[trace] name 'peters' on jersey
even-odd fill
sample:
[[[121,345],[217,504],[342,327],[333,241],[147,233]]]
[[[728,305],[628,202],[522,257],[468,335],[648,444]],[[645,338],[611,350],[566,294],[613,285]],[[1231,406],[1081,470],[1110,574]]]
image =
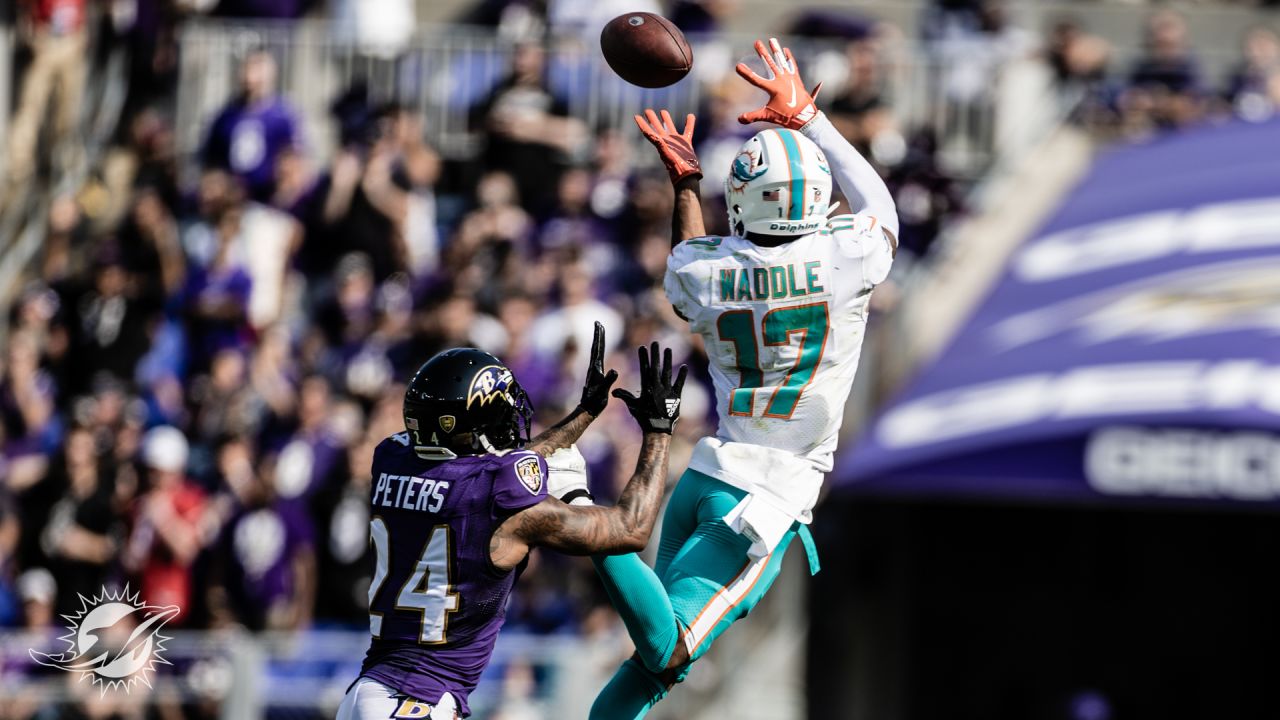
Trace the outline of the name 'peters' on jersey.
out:
[[[424,512],[437,513],[443,505],[450,486],[449,482],[425,477],[404,475],[394,475],[383,472],[377,477],[372,498],[372,505],[376,507],[393,507]]]

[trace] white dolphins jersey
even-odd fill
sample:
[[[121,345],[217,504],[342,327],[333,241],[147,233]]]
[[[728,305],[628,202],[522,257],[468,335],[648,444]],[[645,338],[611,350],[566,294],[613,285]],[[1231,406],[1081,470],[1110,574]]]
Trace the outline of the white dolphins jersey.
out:
[[[738,236],[694,238],[675,246],[668,261],[664,288],[674,307],[706,341],[720,424],[716,437],[702,439],[695,451],[689,467],[753,493],[763,493],[789,515],[806,522],[822,484],[822,474],[830,470],[846,403],[860,357],[871,290],[888,276],[893,251],[877,220],[869,215],[842,215],[831,218],[827,228],[776,247],[762,247]]]

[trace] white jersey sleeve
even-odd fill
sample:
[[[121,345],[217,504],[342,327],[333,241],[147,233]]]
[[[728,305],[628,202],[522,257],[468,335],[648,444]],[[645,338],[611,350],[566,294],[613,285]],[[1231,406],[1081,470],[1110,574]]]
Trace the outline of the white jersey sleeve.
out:
[[[887,187],[873,166],[841,135],[824,113],[820,113],[817,117],[802,128],[801,132],[819,146],[829,162],[834,179],[855,213],[874,217],[883,229],[897,239],[899,230],[895,203]]]

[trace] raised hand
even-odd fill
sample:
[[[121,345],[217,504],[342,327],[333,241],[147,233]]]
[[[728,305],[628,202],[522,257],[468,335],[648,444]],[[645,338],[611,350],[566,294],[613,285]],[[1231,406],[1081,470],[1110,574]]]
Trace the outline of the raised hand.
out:
[[[601,322],[595,322],[593,341],[590,356],[590,362],[583,388],[580,403],[581,407],[593,416],[598,416],[607,406],[610,388],[619,376],[616,370],[609,370],[606,375],[603,368],[603,361],[605,350],[605,331]]]
[[[668,111],[664,109],[661,113],[661,121],[653,109],[646,109],[644,116],[635,115],[634,119],[643,134],[657,149],[673,184],[686,178],[702,176],[699,160],[692,146],[692,140],[696,119],[692,113],[687,115],[683,132],[678,132]]]
[[[672,380],[672,353],[670,347],[665,350],[660,368],[658,364],[659,345],[654,341],[649,348],[638,347],[641,387],[639,396],[623,389],[615,389],[612,394],[625,402],[630,412],[644,432],[671,434],[678,419],[682,391],[687,375],[687,367],[682,365],[674,382]]]
[[[772,73],[773,78],[764,78],[752,71],[747,65],[740,63],[736,66],[737,73],[751,84],[767,92],[769,96],[767,103],[759,109],[742,114],[738,119],[743,124],[764,121],[797,131],[817,116],[815,100],[821,88],[821,82],[810,91],[806,91],[804,83],[799,75],[795,60],[789,48],[783,48],[775,38],[770,38],[768,49],[762,41],[757,40],[754,46],[758,54]]]

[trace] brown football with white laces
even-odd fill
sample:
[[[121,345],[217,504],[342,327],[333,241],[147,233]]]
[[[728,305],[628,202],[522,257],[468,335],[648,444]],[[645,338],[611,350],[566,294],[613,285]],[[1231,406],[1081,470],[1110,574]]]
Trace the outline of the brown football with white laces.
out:
[[[610,21],[602,30],[600,42],[602,52],[611,69],[629,83],[646,88],[666,87],[682,79],[692,69],[693,57],[691,49],[682,32],[667,19],[647,11],[622,14]]]

